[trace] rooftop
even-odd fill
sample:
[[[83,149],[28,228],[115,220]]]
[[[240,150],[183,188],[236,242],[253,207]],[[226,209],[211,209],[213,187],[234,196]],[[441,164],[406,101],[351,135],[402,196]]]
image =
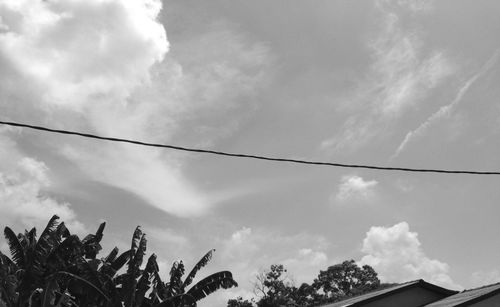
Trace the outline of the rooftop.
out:
[[[496,294],[500,294],[500,282],[495,284],[489,285],[473,289],[467,290],[461,292],[438,301],[430,304],[426,305],[426,307],[441,307],[462,306],[485,299]]]
[[[448,296],[457,293],[457,291],[446,289],[424,281],[425,280],[419,279],[420,280],[411,281],[404,283],[399,284],[382,289],[367,293],[323,306],[324,307],[336,307],[359,306],[363,303],[365,303],[379,299],[409,288],[414,287],[422,287],[430,290],[436,292],[441,293]]]

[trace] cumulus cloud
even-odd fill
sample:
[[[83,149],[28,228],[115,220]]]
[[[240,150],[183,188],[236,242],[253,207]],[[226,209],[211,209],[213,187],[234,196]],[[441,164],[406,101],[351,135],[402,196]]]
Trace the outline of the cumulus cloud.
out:
[[[357,90],[348,101],[349,104],[360,105],[357,114],[349,117],[344,124],[342,132],[335,136],[322,142],[321,148],[337,151],[349,149],[355,149],[386,132],[387,127],[427,97],[431,91],[440,85],[454,70],[453,65],[444,52],[439,50],[424,51],[424,42],[418,34],[417,29],[408,29],[402,26],[401,13],[396,10],[394,3],[398,7],[402,6],[417,11],[425,6],[416,1],[378,1],[377,5],[381,18],[381,29],[375,40],[367,43],[372,55],[372,64],[366,78],[361,81]]]
[[[422,278],[429,282],[455,289],[460,287],[453,281],[449,275],[449,265],[438,260],[429,258],[425,253],[418,238],[418,233],[410,231],[408,223],[402,222],[391,227],[371,227],[363,241],[362,252],[366,254],[361,260],[361,263],[370,265],[378,272],[382,281],[387,282],[401,282],[418,279]]]
[[[44,163],[32,158],[20,156],[13,147],[13,143],[4,138],[0,138],[0,144],[3,150],[11,151],[9,158],[10,164],[8,167],[0,166],[0,225],[5,226],[9,226],[16,231],[22,231],[27,228],[35,227],[42,230],[51,216],[56,214],[67,224],[71,231],[81,235],[85,231],[85,227],[77,219],[76,213],[72,209],[69,203],[59,201],[49,196],[46,191],[51,187],[51,182],[49,176],[49,169]]]
[[[366,180],[359,176],[353,175],[349,175],[347,176],[343,176],[339,185],[337,193],[335,195],[335,200],[343,201],[351,199],[360,200],[366,200],[370,198],[374,195],[374,188],[379,183],[375,180]]]
[[[243,289],[248,293],[253,289],[252,282],[259,269],[268,269],[271,264],[283,264],[288,270],[295,282],[300,285],[303,282],[311,282],[317,275],[320,269],[324,269],[331,262],[335,260],[328,257],[327,252],[328,244],[325,238],[318,236],[303,233],[294,235],[286,235],[274,232],[267,229],[254,229],[243,227],[232,234],[221,242],[222,247],[219,251],[218,258],[226,266],[230,266],[233,273],[238,279],[240,283],[240,290]],[[229,297],[246,294],[235,289],[234,293],[230,291]]]
[[[161,7],[160,1],[149,0],[125,2],[121,1],[83,1],[79,0],[65,1],[23,1],[3,1],[0,7],[3,29],[0,36],[0,47],[4,56],[20,71],[43,85],[44,89],[43,101],[49,104],[61,104],[73,107],[79,107],[89,99],[96,100],[101,96],[124,97],[129,95],[131,89],[147,79],[149,67],[162,59],[168,48],[164,27],[155,21]]]
[[[231,116],[232,121],[220,121],[221,116],[227,115],[233,107],[247,107],[236,103],[238,95],[251,93],[263,77],[262,68],[267,64],[267,49],[262,44],[247,42],[244,37],[230,30],[224,25],[211,27],[191,41],[182,41],[176,46],[181,52],[175,56],[168,54],[169,44],[164,26],[157,20],[162,6],[160,0],[120,1],[80,0],[56,1],[3,1],[0,5],[0,62],[5,68],[0,73],[0,104],[3,116],[11,119],[48,124],[53,127],[91,132],[103,135],[124,137],[164,143],[181,139],[186,144],[209,146],[218,138],[232,133],[238,124],[238,116]],[[201,215],[214,201],[195,187],[183,174],[183,156],[163,151],[116,144],[100,143],[92,146],[86,140],[66,139],[64,144],[45,142],[40,145],[40,150],[54,151],[78,167],[90,180],[99,181],[135,193],[152,205],[169,213],[181,216]]]

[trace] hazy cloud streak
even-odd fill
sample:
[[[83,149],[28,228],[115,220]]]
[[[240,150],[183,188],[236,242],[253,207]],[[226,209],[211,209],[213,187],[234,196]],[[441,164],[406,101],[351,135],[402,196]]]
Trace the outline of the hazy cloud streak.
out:
[[[447,105],[440,107],[440,109],[434,113],[424,122],[420,126],[414,130],[407,133],[404,139],[400,144],[395,152],[390,159],[392,160],[398,157],[407,146],[414,138],[422,136],[430,127],[434,123],[445,117],[450,115],[453,110],[461,101],[466,94],[470,87],[481,77],[486,73],[497,63],[500,52],[500,48],[494,52],[494,53],[489,59],[481,68],[479,71],[466,81],[462,87],[459,90],[452,102]]]

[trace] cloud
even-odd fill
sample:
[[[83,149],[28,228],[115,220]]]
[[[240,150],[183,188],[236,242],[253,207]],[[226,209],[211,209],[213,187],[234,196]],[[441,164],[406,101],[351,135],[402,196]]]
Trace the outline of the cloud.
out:
[[[428,11],[433,8],[432,7],[432,2],[428,0],[377,0],[376,2],[378,6],[388,5],[391,6],[396,6],[396,5],[404,9],[410,10],[410,11],[415,13]]]
[[[294,257],[285,260],[281,263],[287,267],[298,267],[304,264],[304,263],[308,263],[312,266],[316,267],[323,268],[328,264],[328,257],[325,252],[320,251],[316,251],[310,248],[301,248]]]
[[[0,62],[6,66],[0,73],[0,104],[3,116],[13,120],[47,124],[53,127],[162,143],[179,141],[196,146],[211,146],[217,139],[231,134],[237,127],[242,117],[230,113],[242,109],[249,111],[253,107],[238,100],[241,95],[250,95],[261,83],[268,58],[267,48],[262,44],[250,42],[224,24],[205,27],[207,31],[188,41],[181,41],[175,46],[180,52],[174,55],[168,54],[169,44],[164,26],[157,20],[162,6],[160,0],[122,1],[79,0],[57,1],[8,1],[0,4]],[[203,214],[215,201],[198,189],[184,176],[183,165],[186,158],[181,154],[120,144],[94,143],[79,139],[65,139],[63,144],[48,141],[38,140],[40,150],[54,152],[80,169],[86,180],[99,181],[135,193],[153,206],[172,214],[184,217]]]
[[[63,105],[67,107],[80,108],[90,100],[101,100],[103,96],[119,98],[127,97],[132,89],[148,79],[148,71],[151,65],[161,60],[168,49],[168,44],[163,26],[155,21],[162,4],[155,0],[148,0],[127,2],[119,1],[83,1],[79,0],[65,1],[41,1],[35,2],[23,0],[21,1],[4,1],[0,6],[4,30],[0,36],[0,47],[4,56],[20,71],[42,85],[44,90],[43,99],[44,103]]]
[[[281,234],[268,229],[255,229],[244,227],[232,233],[232,234],[221,242],[222,248],[218,249],[217,259],[227,267],[231,267],[233,274],[241,286],[237,289],[228,291],[229,295],[224,296],[233,298],[239,295],[249,293],[254,289],[252,284],[259,269],[268,269],[271,264],[284,264],[294,281],[299,285],[303,282],[311,282],[317,275],[320,269],[325,269],[334,259],[329,258],[327,253],[328,243],[324,237],[303,233],[292,235]]]
[[[9,155],[9,166],[0,166],[0,225],[5,226],[9,226],[18,232],[22,231],[27,228],[35,227],[42,230],[52,215],[56,214],[67,224],[70,231],[74,232],[78,234],[83,234],[86,230],[83,224],[78,221],[76,214],[72,209],[69,203],[57,200],[48,196],[47,191],[51,186],[51,182],[49,176],[49,169],[44,163],[32,158],[20,156],[16,150],[13,143],[4,137],[0,137],[0,144],[3,150],[12,151]],[[2,158],[7,156],[2,155]]]
[[[372,266],[379,274],[380,279],[384,282],[401,282],[418,279],[424,279],[429,282],[438,284],[444,287],[454,288],[461,288],[449,277],[449,265],[438,260],[427,257],[418,238],[418,233],[410,231],[408,223],[402,222],[391,227],[371,227],[363,241],[362,252],[366,254],[359,262]]]
[[[335,136],[322,142],[321,148],[336,151],[357,149],[373,139],[387,132],[387,127],[392,125],[404,114],[413,108],[422,101],[454,71],[453,65],[443,51],[435,50],[424,52],[424,42],[418,34],[417,29],[406,29],[401,23],[401,13],[397,12],[392,1],[379,1],[377,6],[381,15],[381,31],[374,40],[367,43],[372,59],[372,64],[366,78],[360,80],[358,88],[346,102],[357,110],[356,114],[349,117],[344,124],[341,132]],[[396,4],[414,7],[417,12],[420,5],[413,1],[400,1]]]
[[[494,270],[486,271],[477,271],[472,274],[472,276],[471,280],[474,287],[478,287],[486,285],[500,282],[500,270],[496,269],[492,269]]]
[[[470,87],[480,78],[492,68],[497,63],[500,52],[500,49],[495,51],[493,55],[488,60],[481,68],[481,69],[466,81],[459,90],[452,102],[441,107],[414,130],[407,133],[404,139],[400,144],[390,159],[394,159],[399,156],[413,139],[423,136],[432,125],[449,116],[452,111],[457,107],[467,93]]]
[[[345,201],[351,199],[362,200],[366,200],[370,198],[374,195],[374,188],[379,183],[375,180],[366,181],[362,177],[354,175],[350,175],[346,176],[343,176],[339,185],[338,190],[334,198],[339,201]]]

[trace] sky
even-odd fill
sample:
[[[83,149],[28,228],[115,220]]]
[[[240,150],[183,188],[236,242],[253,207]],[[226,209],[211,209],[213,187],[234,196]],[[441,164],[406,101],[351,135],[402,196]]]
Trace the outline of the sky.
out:
[[[103,135],[213,150],[333,162],[409,167],[500,171],[500,37],[499,2],[494,0],[409,0],[339,1],[147,0],[127,1],[111,0],[0,0],[0,119]],[[4,126],[0,128],[0,226],[9,225],[17,231],[33,226],[42,227],[52,214],[58,214],[76,234],[94,231],[100,222],[107,221],[103,244],[109,251],[114,245],[126,250],[134,228],[140,224],[148,237],[148,252],[158,254],[162,276],[167,276],[171,262],[182,259],[189,268],[210,249],[216,249],[212,262],[200,272],[200,278],[218,270],[231,270],[240,287],[222,291],[200,302],[199,306],[222,306],[228,298],[253,296],[252,282],[256,273],[276,263],[285,264],[296,283],[311,282],[321,269],[348,259],[373,266],[383,282],[402,282],[421,278],[451,289],[463,289],[500,281],[498,204],[500,177],[393,172],[299,165],[197,154],[85,139]]]

